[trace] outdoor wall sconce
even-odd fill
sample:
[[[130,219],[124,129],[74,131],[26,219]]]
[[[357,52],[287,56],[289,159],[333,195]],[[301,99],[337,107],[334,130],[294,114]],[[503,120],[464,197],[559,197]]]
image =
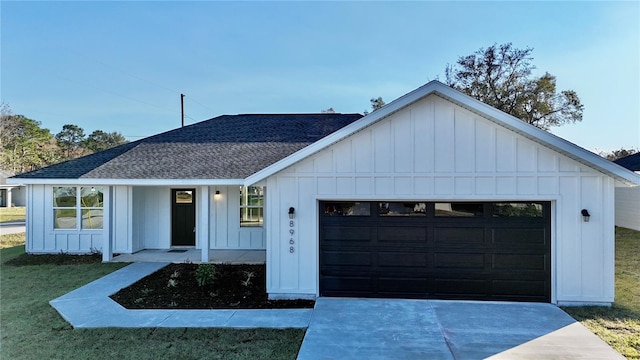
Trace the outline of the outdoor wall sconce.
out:
[[[220,194],[221,194],[219,190],[216,190],[214,194],[214,198],[220,198]]]
[[[581,212],[583,219],[584,222],[589,222],[590,216],[590,215],[587,209],[582,209]]]
[[[288,214],[290,219],[294,219],[294,215],[295,211],[294,207],[290,207],[288,211]]]

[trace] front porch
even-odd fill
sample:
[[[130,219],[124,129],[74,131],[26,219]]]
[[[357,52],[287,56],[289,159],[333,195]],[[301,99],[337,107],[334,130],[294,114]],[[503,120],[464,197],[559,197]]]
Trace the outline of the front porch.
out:
[[[202,253],[201,249],[190,248],[188,249],[147,249],[131,254],[121,254],[112,258],[110,262],[163,262],[182,263],[186,262],[195,263],[201,263]],[[222,264],[264,264],[266,259],[266,250],[230,250],[224,249],[222,250],[209,250],[209,263]]]

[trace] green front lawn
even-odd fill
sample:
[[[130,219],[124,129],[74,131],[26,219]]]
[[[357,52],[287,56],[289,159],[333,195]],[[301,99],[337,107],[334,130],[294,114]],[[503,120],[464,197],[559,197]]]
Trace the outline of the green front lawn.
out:
[[[2,207],[0,210],[0,222],[8,222],[20,220],[25,220],[26,216],[26,207],[16,207],[6,208]]]
[[[53,299],[127,265],[123,263],[60,265],[51,264],[19,266],[6,265],[7,261],[24,253],[24,246],[0,249],[0,359],[220,359],[295,359],[305,332],[298,329],[277,330],[265,329],[239,330],[229,329],[167,329],[161,328],[139,329],[108,329],[75,330],[47,303]]]
[[[568,313],[622,354],[629,359],[640,359],[640,232],[622,228],[616,228],[616,257],[615,261],[616,267],[615,302],[611,308],[603,307],[566,307],[562,309]]]

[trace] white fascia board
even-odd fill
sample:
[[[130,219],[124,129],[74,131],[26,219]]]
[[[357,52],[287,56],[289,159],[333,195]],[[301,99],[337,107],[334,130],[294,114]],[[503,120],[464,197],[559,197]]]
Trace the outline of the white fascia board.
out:
[[[16,178],[14,179],[7,179],[7,182],[24,184],[33,185],[101,185],[114,186],[118,185],[131,186],[208,186],[231,185],[243,185],[245,179],[96,179],[91,178],[69,179],[24,179]]]
[[[243,184],[247,186],[262,180],[353,134],[431,94],[435,94],[455,103],[527,138],[607,175],[629,186],[640,185],[640,176],[581,147],[557,136],[538,128],[452,88],[438,81],[434,80],[404,95],[383,107],[283,159],[248,177]]]

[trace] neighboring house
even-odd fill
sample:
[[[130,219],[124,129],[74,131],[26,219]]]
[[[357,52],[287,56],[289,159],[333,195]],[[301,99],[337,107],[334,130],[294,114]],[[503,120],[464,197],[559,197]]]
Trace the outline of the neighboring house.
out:
[[[636,186],[631,188],[627,187],[620,187],[615,189],[615,222],[616,226],[623,227],[640,231],[640,187]],[[638,174],[640,174],[640,153],[636,153],[614,161],[617,164],[625,168]]]
[[[336,114],[223,116],[19,176],[11,180],[28,184],[28,253],[86,252],[93,248],[102,249],[105,262],[115,253],[130,253],[145,249],[168,249],[178,246],[194,246],[202,250],[202,261],[208,261],[210,249],[266,249],[267,290],[271,298],[306,298],[320,296],[344,296],[539,301],[561,304],[610,304],[614,299],[614,188],[640,184],[640,176],[575,145],[488,106],[435,80],[365,116]],[[584,208],[591,215],[587,222],[581,213]]]
[[[0,170],[0,207],[14,207],[12,206],[24,207],[26,203],[26,188],[23,184],[7,185],[6,179],[16,174],[12,172],[5,170]]]

